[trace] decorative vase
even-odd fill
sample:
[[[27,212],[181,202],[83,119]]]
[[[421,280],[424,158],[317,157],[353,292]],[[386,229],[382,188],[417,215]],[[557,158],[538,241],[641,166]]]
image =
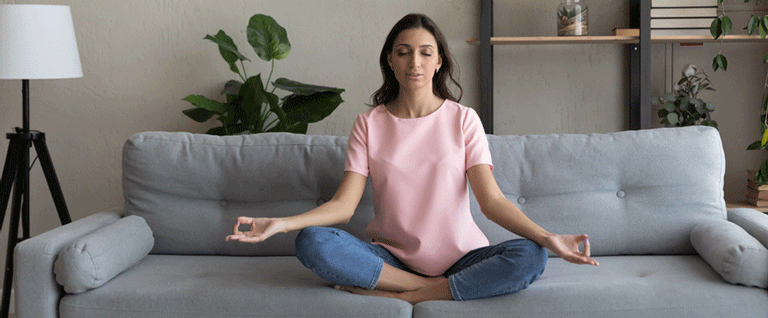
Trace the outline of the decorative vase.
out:
[[[588,35],[588,14],[587,5],[584,0],[563,0],[559,6],[557,11],[558,25],[558,36],[584,36]]]

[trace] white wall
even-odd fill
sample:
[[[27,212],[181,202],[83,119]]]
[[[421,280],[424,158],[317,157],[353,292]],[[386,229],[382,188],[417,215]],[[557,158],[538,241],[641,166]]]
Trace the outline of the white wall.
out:
[[[215,45],[202,38],[223,28],[252,62],[245,64],[249,75],[269,72],[269,64],[260,60],[246,42],[244,30],[249,17],[259,12],[272,16],[286,29],[293,48],[288,58],[277,63],[274,77],[345,88],[344,102],[330,117],[309,127],[309,134],[347,135],[356,114],[366,110],[370,95],[381,84],[378,55],[386,35],[395,22],[409,12],[422,12],[432,17],[442,29],[460,67],[460,82],[464,89],[463,105],[478,108],[478,47],[466,44],[465,39],[479,36],[479,2],[471,0],[432,1],[332,0],[266,0],[262,1],[222,0],[35,0],[0,0],[4,4],[63,4],[71,6],[84,74],[81,79],[31,81],[31,127],[47,133],[48,145],[73,219],[77,220],[91,214],[122,205],[120,160],[123,142],[133,133],[150,130],[203,132],[213,125],[195,123],[180,112],[191,106],[180,99],[192,93],[215,97],[227,80],[236,78],[221,58]],[[621,131],[627,128],[627,77],[626,46],[586,44],[582,45],[496,46],[495,126],[497,134],[584,133]],[[743,170],[755,166],[764,154],[742,150],[759,135],[758,113],[762,79],[766,69],[760,62],[767,45],[763,44],[727,44],[723,48],[730,61],[729,72],[709,73],[718,92],[705,97],[718,103],[716,114],[724,140],[728,164],[726,198],[743,198]],[[555,1],[495,1],[496,36],[555,35]],[[654,45],[654,74],[678,74],[682,65],[691,62],[708,68],[719,46],[709,45],[699,48],[680,48],[675,45]],[[40,167],[32,168],[31,195],[32,235],[57,227],[58,219]],[[609,35],[614,27],[628,27],[627,0],[590,0],[590,32],[594,35]],[[6,132],[21,124],[21,81],[0,81],[0,130]],[[0,255],[4,259],[8,220],[0,234]],[[0,137],[0,163],[4,160],[8,142]],[[653,92],[660,95],[666,81],[662,75]]]

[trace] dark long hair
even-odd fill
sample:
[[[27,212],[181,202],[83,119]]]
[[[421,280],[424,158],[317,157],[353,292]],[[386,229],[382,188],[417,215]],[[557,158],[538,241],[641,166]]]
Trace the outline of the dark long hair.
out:
[[[422,28],[430,32],[434,37],[438,46],[438,53],[442,59],[442,64],[437,73],[433,78],[433,93],[443,99],[447,99],[458,102],[463,95],[463,90],[457,81],[453,77],[454,66],[458,67],[449,51],[445,37],[435,23],[428,16],[421,14],[408,14],[397,22],[388,35],[380,54],[379,62],[384,81],[381,87],[375,92],[371,96],[373,104],[369,106],[375,106],[389,103],[396,99],[399,93],[399,83],[396,78],[393,70],[389,67],[388,60],[388,55],[392,52],[395,39],[402,32],[409,29]],[[460,93],[457,99],[448,88],[448,79],[458,87]]]

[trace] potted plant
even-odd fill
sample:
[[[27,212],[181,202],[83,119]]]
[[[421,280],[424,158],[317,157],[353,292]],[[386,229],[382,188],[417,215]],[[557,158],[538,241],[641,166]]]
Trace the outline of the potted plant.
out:
[[[216,135],[228,135],[246,133],[279,132],[306,133],[309,123],[315,123],[330,115],[343,101],[340,95],[345,89],[305,84],[284,78],[279,78],[273,82],[270,91],[269,85],[274,71],[275,61],[286,58],[290,52],[291,47],[286,30],[271,17],[261,14],[256,14],[250,18],[247,30],[247,39],[259,58],[272,64],[268,79],[262,82],[261,73],[251,77],[247,76],[243,61],[250,61],[238,49],[231,37],[221,30],[215,35],[206,35],[204,39],[212,41],[218,45],[221,56],[228,64],[231,71],[239,75],[240,80],[231,80],[226,83],[221,94],[226,95],[226,102],[222,102],[199,95],[189,95],[183,99],[196,107],[182,111],[185,115],[198,122],[204,122],[216,116],[221,125],[210,129],[205,133]],[[292,93],[280,99],[274,92],[277,88]]]
[[[716,90],[711,86],[711,82],[705,73],[692,64],[687,64],[682,71],[682,76],[678,83],[674,85],[673,92],[652,99],[653,103],[662,106],[657,115],[661,118],[660,123],[668,127],[675,127],[695,125],[705,125],[717,128],[717,122],[711,118],[711,114],[715,109],[715,104],[711,102],[705,102],[698,98],[698,94],[705,90]]]

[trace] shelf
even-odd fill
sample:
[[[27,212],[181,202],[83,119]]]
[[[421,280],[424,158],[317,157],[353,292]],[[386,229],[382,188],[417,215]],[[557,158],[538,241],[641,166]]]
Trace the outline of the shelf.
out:
[[[543,36],[541,37],[491,37],[491,45],[511,45],[534,44],[563,44],[586,43],[638,43],[638,37],[628,36]],[[466,39],[467,43],[474,45],[480,45],[480,39]]]
[[[516,45],[539,44],[623,44],[639,43],[639,37],[633,36],[543,36],[541,37],[491,37],[491,45]],[[651,37],[651,42],[656,43],[702,43],[723,42],[736,43],[759,42],[768,42],[768,38],[763,38],[758,35],[729,35],[716,40],[709,36],[655,36]],[[473,45],[480,45],[480,39],[466,39],[467,43]]]
[[[721,42],[738,43],[761,42],[768,42],[768,38],[763,38],[758,35],[728,35],[717,39],[713,39],[712,36],[655,36],[651,37],[651,42],[662,43],[706,43]]]

